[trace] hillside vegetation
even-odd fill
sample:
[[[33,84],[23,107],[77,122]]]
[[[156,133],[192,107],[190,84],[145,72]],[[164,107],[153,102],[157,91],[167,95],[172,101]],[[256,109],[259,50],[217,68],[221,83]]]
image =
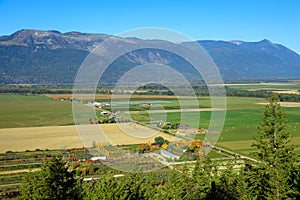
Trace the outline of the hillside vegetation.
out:
[[[56,84],[73,84],[78,70],[82,62],[93,48],[110,36],[105,34],[89,34],[76,32],[62,33],[55,31],[25,30],[21,30],[9,36],[0,36],[0,83],[6,83]],[[283,45],[272,43],[269,39],[256,42],[232,41],[197,41],[209,54],[213,59],[225,80],[274,79],[300,78],[299,68],[300,66],[300,56]],[[196,82],[202,81],[200,77],[189,63],[181,57],[173,53],[158,49],[142,49],[125,54],[113,62],[105,73],[101,83],[115,83],[127,71],[138,65],[149,63],[158,63],[171,66],[182,74],[189,80]],[[120,45],[126,45],[130,43],[134,43],[138,44],[146,41],[135,38],[126,38],[112,37],[113,40]],[[152,41],[158,45],[164,45],[167,41]],[[188,47],[190,43],[178,43],[177,46],[183,45]]]

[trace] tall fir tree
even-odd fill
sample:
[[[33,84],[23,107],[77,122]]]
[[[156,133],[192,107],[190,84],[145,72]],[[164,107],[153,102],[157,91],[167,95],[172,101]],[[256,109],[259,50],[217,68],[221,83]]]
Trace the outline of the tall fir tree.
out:
[[[284,111],[281,107],[278,101],[278,97],[273,96],[267,104],[258,128],[258,136],[252,146],[257,148],[257,150],[255,154],[259,161],[260,162],[251,168],[251,174],[249,180],[249,188],[253,197],[259,199],[284,199],[291,198],[292,189],[291,180],[291,174],[295,165],[295,157],[293,152],[294,148],[290,143],[290,135],[287,129],[287,119]]]

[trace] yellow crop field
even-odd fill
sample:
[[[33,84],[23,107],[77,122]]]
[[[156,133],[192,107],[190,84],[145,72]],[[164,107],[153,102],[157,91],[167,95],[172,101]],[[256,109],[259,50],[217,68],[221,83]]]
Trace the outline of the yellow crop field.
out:
[[[75,126],[47,126],[43,127],[37,127],[15,128],[10,128],[0,129],[0,138],[1,136],[0,145],[0,152],[5,152],[9,150],[16,151],[20,151],[40,149],[59,149],[77,147],[83,147],[83,146],[76,132]]]
[[[83,131],[83,139],[88,136],[90,141],[101,142],[93,137],[95,135],[99,136],[101,133],[92,132],[100,127],[104,136],[111,144],[116,145],[136,144],[145,143],[148,141],[154,141],[154,137],[161,136],[171,141],[174,139],[171,136],[134,123],[124,123],[122,124],[112,124],[90,125],[68,126],[55,126],[37,127],[15,128],[10,128],[0,129],[0,152],[13,151],[20,151],[40,149],[61,149],[80,148],[84,146],[77,131],[78,130]],[[90,146],[92,143],[88,143]],[[89,135],[84,135],[86,133]]]
[[[110,142],[114,145],[131,144],[137,144],[146,143],[147,141],[151,141],[153,142],[155,137],[161,136],[166,139],[170,141],[174,141],[174,137],[170,135],[163,133],[157,131],[134,123],[122,123],[118,124],[113,124],[101,125],[101,128]]]

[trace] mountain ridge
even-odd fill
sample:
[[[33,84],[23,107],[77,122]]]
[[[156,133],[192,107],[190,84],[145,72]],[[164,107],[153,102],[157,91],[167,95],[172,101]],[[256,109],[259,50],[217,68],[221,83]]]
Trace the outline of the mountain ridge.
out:
[[[137,38],[123,38],[106,34],[84,33],[74,31],[63,33],[53,30],[49,31],[24,29],[7,36],[0,36],[0,75],[1,73],[0,84],[19,83],[46,84],[73,84],[77,71],[85,57],[100,43],[109,37],[124,42],[133,42],[138,43],[145,40]],[[249,42],[237,40],[226,41],[204,40],[197,41],[208,53],[212,58],[219,69],[224,80],[271,79],[300,79],[300,55],[288,48],[280,44],[276,44],[266,39],[256,42]],[[175,55],[159,50],[150,50],[149,49],[129,53],[121,57],[109,67],[112,69],[107,72],[112,80],[101,80],[105,83],[115,83],[121,75],[135,66],[143,63],[152,62],[167,64],[173,67],[185,76],[192,81],[200,81],[195,72],[187,62]],[[164,42],[166,41],[153,40],[152,42]]]

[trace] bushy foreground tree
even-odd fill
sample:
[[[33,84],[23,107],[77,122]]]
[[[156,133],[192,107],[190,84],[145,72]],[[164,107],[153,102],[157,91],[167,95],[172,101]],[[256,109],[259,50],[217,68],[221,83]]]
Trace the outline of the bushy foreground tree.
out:
[[[61,156],[53,156],[51,160],[44,163],[40,171],[36,172],[30,173],[26,176],[24,178],[21,189],[21,199],[30,199],[35,200],[39,199],[60,200],[64,199],[68,200],[75,199],[82,199],[82,191],[81,180],[75,178],[75,171],[70,171],[65,161],[63,161]]]

